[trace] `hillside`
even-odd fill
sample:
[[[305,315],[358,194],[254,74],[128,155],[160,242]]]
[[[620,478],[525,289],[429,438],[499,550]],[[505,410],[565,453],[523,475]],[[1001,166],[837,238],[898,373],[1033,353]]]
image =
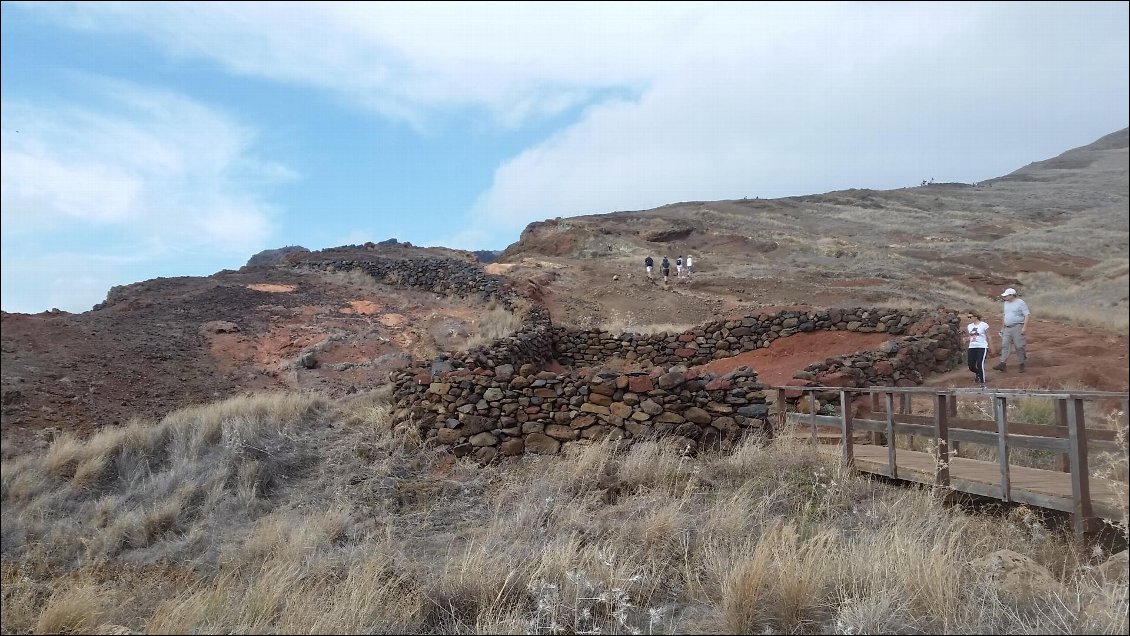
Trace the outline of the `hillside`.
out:
[[[1032,354],[1045,357],[1036,374],[999,381],[1125,390],[1127,373],[1128,135],[1126,128],[1090,144],[976,184],[936,184],[887,191],[851,190],[783,199],[686,202],[645,210],[533,222],[485,271],[547,306],[554,324],[619,329],[686,328],[709,320],[781,308],[877,306],[980,308],[992,319],[999,290],[1016,286],[1035,312]],[[376,259],[437,258],[475,264],[476,254],[441,248],[419,248],[393,241],[311,252],[289,247],[257,264],[208,276],[155,279],[109,290],[106,301],[86,313],[3,314],[2,438],[6,457],[67,429],[85,434],[138,417],[158,417],[177,407],[251,391],[295,388],[344,395],[380,382],[389,370],[463,346],[492,310],[471,297],[466,302],[425,291],[380,284],[366,277],[311,270],[309,264],[334,258]],[[642,261],[647,256],[694,255],[694,275],[665,285],[644,276]],[[810,351],[794,345],[790,357],[773,360],[775,379],[822,357],[815,342]]]
[[[848,362],[815,378],[893,378],[943,387],[972,386],[954,334],[955,311],[981,310],[996,325],[1000,289],[1017,286],[1032,307],[1028,373],[989,373],[991,387],[1127,390],[1127,130],[979,184],[936,184],[890,191],[847,191],[773,200],[699,202],[534,223],[500,257],[386,241],[312,251],[293,246],[254,255],[245,267],[204,277],[160,278],[115,288],[89,313],[2,314],[2,633],[1064,633],[1127,633],[1126,510],[1081,550],[1063,516],[1013,504],[976,504],[935,488],[907,487],[850,470],[839,458],[769,425],[773,387],[815,363],[884,351],[864,372]],[[647,255],[695,256],[695,273],[667,282],[643,275]],[[1008,398],[1008,425],[1054,423],[1052,402]],[[1091,476],[1126,483],[1126,456],[1093,453]],[[1032,447],[1011,449],[1015,466],[1052,469],[1059,456]],[[1088,411],[1086,427],[1125,425],[1117,403]],[[995,442],[964,444],[960,457],[993,457]]]

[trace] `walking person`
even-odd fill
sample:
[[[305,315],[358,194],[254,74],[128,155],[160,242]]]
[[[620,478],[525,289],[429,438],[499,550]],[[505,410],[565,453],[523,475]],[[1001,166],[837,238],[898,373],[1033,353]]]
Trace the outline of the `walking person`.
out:
[[[1026,327],[1030,314],[1030,310],[1024,301],[1017,297],[1016,289],[1009,287],[1001,295],[1004,300],[1003,305],[1003,326],[1001,332],[1001,355],[999,363],[993,367],[997,371],[1006,372],[1006,363],[1013,350],[1016,351],[1019,364],[1019,371],[1024,374],[1026,361],[1026,341],[1025,337]]]
[[[686,268],[688,279],[693,272],[693,257],[689,254],[686,259]]]
[[[683,269],[683,259],[681,255],[677,257],[675,262],[676,266],[676,276],[681,278]]]
[[[667,285],[669,279],[670,269],[670,262],[667,256],[664,256],[662,260],[660,265],[661,269],[661,275],[663,276],[664,284]]]
[[[644,260],[647,276],[650,280],[652,277],[652,273],[654,262],[652,256],[648,255]]]
[[[968,314],[970,321],[962,337],[967,341],[967,361],[969,370],[974,374],[975,380],[980,388],[985,388],[986,384],[985,371],[985,363],[989,354],[989,326],[982,318],[981,314],[975,311]]]

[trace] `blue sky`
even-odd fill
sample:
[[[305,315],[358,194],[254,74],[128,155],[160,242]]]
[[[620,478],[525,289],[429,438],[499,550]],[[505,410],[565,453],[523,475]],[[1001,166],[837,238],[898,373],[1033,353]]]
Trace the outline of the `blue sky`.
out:
[[[1128,3],[1005,3],[613,3],[2,3],[2,89],[2,308],[11,312],[88,311],[113,286],[164,276],[199,276],[240,267],[259,250],[297,244],[312,249],[388,239],[467,249],[503,249],[533,220],[648,208],[681,201],[804,195],[848,188],[892,189],[926,180],[971,182],[997,177],[1128,126]]]

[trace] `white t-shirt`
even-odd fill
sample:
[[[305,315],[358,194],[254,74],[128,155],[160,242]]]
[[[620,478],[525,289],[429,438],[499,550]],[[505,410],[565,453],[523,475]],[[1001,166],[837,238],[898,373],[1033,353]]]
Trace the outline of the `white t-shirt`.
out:
[[[988,348],[987,334],[989,329],[989,325],[983,321],[971,323],[966,327],[969,338],[969,343],[968,348]]]

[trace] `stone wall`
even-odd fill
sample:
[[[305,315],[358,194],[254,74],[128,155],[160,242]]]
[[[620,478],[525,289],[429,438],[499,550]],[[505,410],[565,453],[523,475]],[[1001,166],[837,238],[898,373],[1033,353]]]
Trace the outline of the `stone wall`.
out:
[[[727,448],[751,431],[769,432],[764,386],[757,382],[757,374],[745,366],[726,375],[702,374],[683,366],[643,373],[556,374],[527,363],[516,371],[512,365],[501,365],[493,369],[463,369],[434,374],[421,369],[400,371],[393,377],[397,415],[412,418],[427,441],[450,446],[457,456],[471,455],[484,464],[499,455],[520,455],[526,452],[556,455],[565,444],[586,444],[605,439],[630,441],[639,438],[662,437],[679,446]]]
[[[522,316],[523,326],[515,333],[483,347],[422,361],[391,374],[396,416],[413,422],[427,442],[449,446],[455,454],[489,462],[499,455],[556,454],[567,444],[582,445],[605,439],[624,441],[657,436],[677,445],[727,447],[749,434],[771,434],[764,384],[758,383],[756,371],[744,366],[720,377],[693,367],[769,345],[778,338],[815,330],[841,330],[892,335],[877,351],[864,351],[815,363],[796,373],[796,385],[816,386],[916,385],[929,373],[952,369],[962,361],[957,314],[945,311],[856,308],[806,312],[789,311],[711,322],[682,333],[634,334],[553,327],[548,312],[471,263],[447,259],[415,259],[331,260],[316,264],[329,270],[362,270],[383,283],[453,295],[494,299]],[[640,372],[592,372],[614,360],[626,361]],[[544,370],[551,360],[577,370],[561,373]]]
[[[504,364],[519,366],[526,364],[544,365],[553,356],[553,335],[550,317],[545,309],[534,304],[507,287],[498,277],[491,276],[473,264],[452,259],[432,258],[410,259],[330,260],[314,265],[332,271],[362,270],[381,283],[462,297],[477,296],[485,300],[496,300],[508,310],[522,316],[522,326],[514,333],[488,345],[453,354],[443,354],[429,364],[429,372],[437,373],[468,368],[491,368]]]
[[[346,271],[357,270],[365,272],[379,282],[389,285],[435,292],[443,295],[463,297],[478,296],[484,299],[494,298],[508,304],[517,296],[514,292],[507,290],[501,279],[487,274],[473,263],[443,258],[373,258],[362,260],[343,260],[308,261],[305,265],[332,271]]]
[[[613,334],[599,330],[571,331],[561,328],[554,329],[557,360],[568,366],[599,366],[618,358],[647,367],[677,364],[698,365],[770,345],[775,339],[803,332],[822,330],[841,330],[868,333],[881,332],[893,335],[877,352],[863,352],[830,359],[807,366],[799,377],[810,380],[825,379],[836,381],[832,386],[854,386],[919,384],[927,373],[951,369],[961,362],[961,351],[957,315],[946,311],[853,308],[806,312],[785,311],[724,321],[714,321],[682,333],[634,334]],[[853,380],[854,384],[843,384],[845,378]]]

